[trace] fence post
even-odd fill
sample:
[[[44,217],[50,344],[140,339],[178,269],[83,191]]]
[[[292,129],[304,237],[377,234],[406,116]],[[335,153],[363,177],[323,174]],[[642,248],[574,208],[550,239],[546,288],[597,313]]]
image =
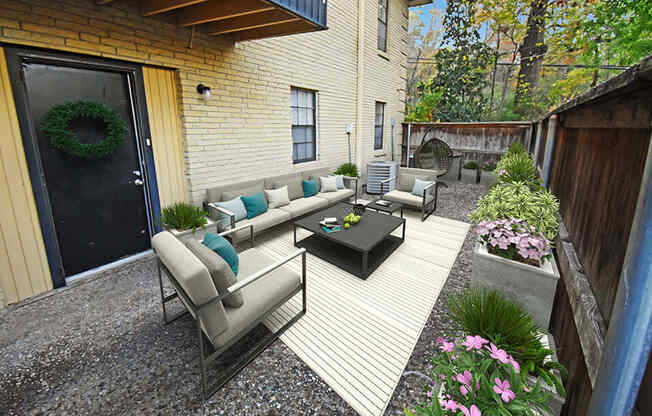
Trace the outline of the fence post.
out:
[[[548,124],[547,137],[544,157],[543,172],[544,187],[547,188],[549,187],[552,164],[553,153],[555,141],[558,122],[558,116],[554,113],[550,118]]]
[[[542,132],[543,122],[541,119],[537,124],[537,129],[535,141],[535,146],[533,156],[534,161],[536,166],[536,161],[538,160],[538,156],[540,148]]]
[[[652,345],[652,258],[652,193],[652,136],[651,143],[648,147],[648,155],[640,189],[636,212],[633,221],[620,281],[610,321],[600,367],[590,403],[588,415],[596,416],[630,415],[633,411]]]

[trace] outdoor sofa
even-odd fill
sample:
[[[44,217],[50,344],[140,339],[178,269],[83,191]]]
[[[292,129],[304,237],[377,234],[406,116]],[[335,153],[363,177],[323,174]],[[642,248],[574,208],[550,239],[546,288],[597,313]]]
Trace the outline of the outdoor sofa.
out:
[[[182,241],[168,231],[159,232],[152,239],[152,246],[158,258],[158,272],[164,320],[166,325],[187,313],[191,314],[196,323],[200,357],[200,380],[202,404],[293,324],[306,313],[306,250],[300,249],[278,261],[253,246],[253,224],[219,233],[223,236],[243,231],[249,233],[253,247],[238,254],[239,263],[237,280],[233,274],[229,265],[217,254],[197,241]],[[283,326],[252,349],[241,359],[235,363],[209,386],[206,371],[208,365],[259,324],[269,315],[299,292],[302,292],[302,309]],[[168,317],[166,303],[178,298],[185,304],[187,310],[172,317]],[[284,265],[300,255],[302,259],[301,275]],[[163,286],[162,273],[167,275],[175,290],[173,294],[165,295]]]
[[[318,178],[333,175],[334,168],[322,168],[291,174],[264,178],[214,187],[207,190],[204,206],[205,210],[209,212],[209,217],[213,220],[219,221],[227,215],[230,219],[228,229],[244,226],[252,225],[254,234],[258,234],[267,229],[292,219],[297,218],[354,197],[357,199],[357,178],[343,177],[352,185],[353,189],[346,188],[331,192],[322,192],[321,184]],[[268,208],[266,212],[253,218],[237,220],[234,212],[219,206],[215,203],[229,201],[240,196],[246,196],[269,190],[279,189],[284,186],[288,186],[290,204],[276,208]],[[316,179],[320,187],[318,194],[307,198],[303,196],[302,180]],[[232,234],[232,242],[237,243],[247,239],[248,235],[246,228]]]
[[[421,220],[424,221],[436,210],[437,199],[439,186],[448,187],[445,183],[437,180],[440,171],[424,169],[400,167],[397,176],[381,181],[381,192],[385,200],[400,203],[408,207],[416,208],[421,211]],[[422,195],[416,195],[412,193],[415,182],[415,179],[433,182],[424,188]],[[392,181],[396,181],[396,189],[389,191],[389,185]],[[385,193],[386,188],[389,192]],[[447,173],[442,170],[443,174]]]

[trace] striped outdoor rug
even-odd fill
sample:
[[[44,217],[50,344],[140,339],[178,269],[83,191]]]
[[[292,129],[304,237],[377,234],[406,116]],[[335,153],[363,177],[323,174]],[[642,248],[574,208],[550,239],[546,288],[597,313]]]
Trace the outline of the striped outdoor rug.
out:
[[[433,216],[423,223],[416,213],[406,211],[407,225],[405,242],[366,280],[362,280],[308,253],[307,270],[308,282],[307,313],[281,337],[282,341],[361,415],[382,415],[402,374],[421,332],[453,265],[469,228],[469,224]],[[258,239],[257,246],[275,258],[281,258],[294,251],[291,231],[284,227],[265,234]],[[300,294],[265,321],[269,329],[274,330],[301,309]],[[301,239],[309,235],[307,231],[297,230],[297,238]],[[290,266],[300,270],[300,259],[296,259]],[[400,228],[395,232],[400,237]]]

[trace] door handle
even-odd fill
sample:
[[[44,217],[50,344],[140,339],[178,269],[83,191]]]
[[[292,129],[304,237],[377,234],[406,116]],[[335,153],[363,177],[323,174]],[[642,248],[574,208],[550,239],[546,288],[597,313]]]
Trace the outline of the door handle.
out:
[[[145,183],[140,179],[135,179],[134,182],[134,184],[138,186],[141,186]]]

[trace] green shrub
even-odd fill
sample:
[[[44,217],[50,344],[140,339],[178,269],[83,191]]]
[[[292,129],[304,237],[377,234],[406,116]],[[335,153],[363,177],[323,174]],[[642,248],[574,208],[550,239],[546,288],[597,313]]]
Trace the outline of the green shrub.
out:
[[[478,288],[470,288],[460,294],[450,296],[447,300],[448,312],[452,320],[458,324],[466,334],[475,334],[487,339],[513,356],[529,373],[541,377],[548,385],[555,386],[560,395],[565,396],[565,391],[561,382],[553,371],[558,370],[563,378],[567,377],[567,370],[558,363],[550,361],[544,362],[553,352],[543,346],[539,338],[540,329],[523,307],[508,300],[497,291]]]
[[[559,224],[559,204],[557,198],[547,191],[533,191],[527,184],[520,182],[514,183],[501,183],[494,187],[483,197],[479,199],[476,209],[468,216],[475,225],[481,221],[493,221],[503,219],[521,219],[535,227],[536,231],[541,233],[552,242],[558,234]]]
[[[496,163],[491,161],[485,161],[482,165],[482,167],[481,167],[483,171],[494,171],[496,168]]]
[[[522,143],[518,142],[513,142],[510,146],[506,155],[521,154],[519,153],[527,154],[527,152],[525,148]]]
[[[355,164],[351,163],[346,163],[341,165],[340,165],[334,173],[338,175],[343,175],[351,177],[359,177],[358,170],[357,166]]]
[[[534,162],[527,153],[515,153],[506,155],[500,159],[496,166],[495,173],[501,182],[515,183],[520,182],[528,184],[533,190],[538,190],[542,189],[540,180],[536,174],[536,168]]]
[[[185,203],[176,203],[163,209],[159,217],[159,222],[163,229],[168,229],[187,230],[191,229],[194,230],[207,224],[207,214],[198,207]]]
[[[465,164],[463,167],[465,169],[471,169],[475,170],[479,169],[480,166],[479,166],[478,162],[474,161],[470,161],[466,163]]]

